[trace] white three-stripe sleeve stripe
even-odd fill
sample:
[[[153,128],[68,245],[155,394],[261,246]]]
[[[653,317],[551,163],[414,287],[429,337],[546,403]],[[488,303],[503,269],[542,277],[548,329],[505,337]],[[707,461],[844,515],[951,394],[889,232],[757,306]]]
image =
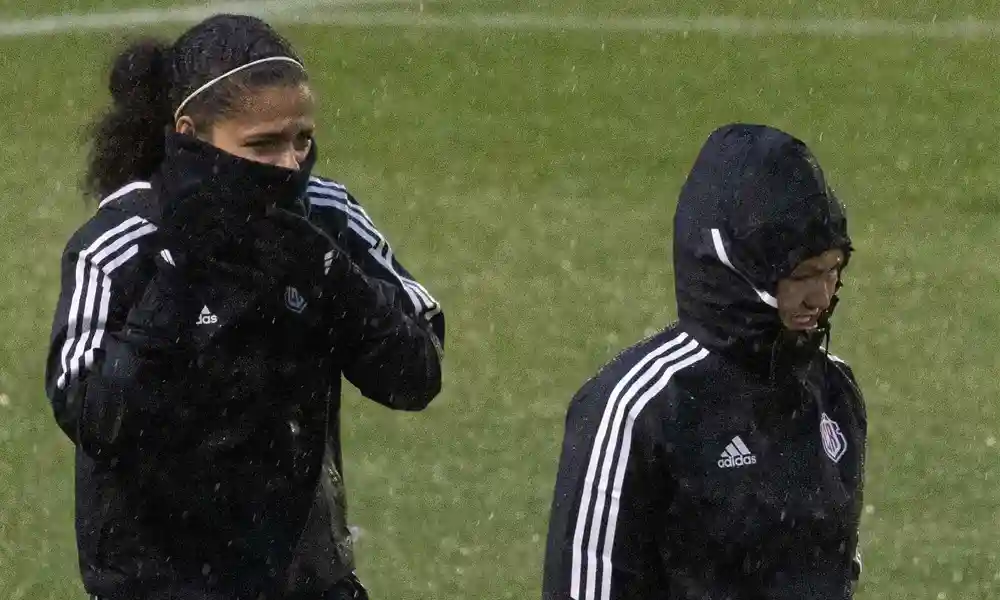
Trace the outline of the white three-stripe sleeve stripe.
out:
[[[656,348],[637,363],[627,373],[615,386],[610,395],[595,437],[583,486],[583,492],[578,511],[574,535],[571,580],[571,596],[575,599],[579,600],[584,557],[583,552],[584,536],[598,467],[614,411],[623,391],[643,370],[647,365],[658,357],[686,341],[689,337],[684,332],[675,338]]]
[[[586,598],[591,599],[596,598],[595,591],[598,569],[598,554],[602,536],[602,527],[608,527],[604,515],[605,505],[609,494],[613,466],[623,457],[618,446],[622,430],[622,425],[631,403],[642,390],[666,367],[695,351],[699,344],[694,340],[690,340],[684,346],[657,360],[631,385],[615,408],[614,415],[610,430],[608,449],[604,456],[600,478],[596,488],[597,492],[594,513],[594,517],[591,521],[587,552],[588,561],[591,566],[586,578]],[[610,573],[603,573],[605,577],[610,577]],[[613,537],[609,542],[613,544]]]
[[[441,308],[436,301],[424,287],[418,281],[401,276],[401,280],[411,287],[416,293],[420,295],[429,308],[425,316],[428,320],[441,312]]]
[[[89,368],[93,361],[93,350],[97,347],[98,339],[102,339],[110,302],[111,273],[138,252],[138,248],[133,242],[139,238],[156,230],[152,224],[147,223],[141,227],[123,236],[90,259],[88,266],[90,278],[83,312],[84,318],[80,325],[80,336],[75,350],[69,362],[69,369],[65,375],[71,379],[80,375],[84,368]],[[101,294],[101,305],[94,320],[95,305],[99,290]],[[105,259],[116,257],[104,264]],[[93,342],[89,341],[91,335],[95,336]],[[100,286],[108,286],[103,291]]]
[[[121,253],[117,258],[110,262],[103,268],[102,283],[102,296],[98,324],[91,347],[85,354],[85,365],[88,366],[93,363],[93,348],[98,348],[101,346],[105,332],[106,321],[110,306],[112,281],[108,274],[114,271],[123,264],[126,263],[139,253],[139,249],[137,245],[133,243],[126,251]]]
[[[691,366],[709,355],[708,349],[702,349],[667,367],[655,384],[648,389],[633,406],[629,412],[625,430],[621,452],[617,464],[608,519],[608,528],[604,543],[601,598],[611,600],[611,561],[625,473],[631,446],[633,429],[636,420],[647,404],[668,385],[669,381],[677,372]],[[665,362],[664,358],[657,362]]]
[[[428,319],[441,312],[437,302],[423,286],[413,280],[403,276],[398,272],[393,264],[393,254],[386,240],[377,230],[359,205],[352,204],[347,200],[346,193],[332,188],[319,188],[312,186],[309,191],[320,196],[313,195],[310,199],[311,203],[317,206],[331,207],[344,212],[348,219],[348,227],[371,246],[369,252],[399,283],[409,298],[416,311]]]
[[[92,244],[78,255],[75,272],[74,293],[71,300],[67,326],[67,337],[64,343],[61,356],[61,362],[63,373],[58,382],[59,388],[64,387],[62,378],[68,370],[70,353],[77,341],[80,316],[80,304],[85,285],[85,279],[89,258],[93,253],[99,251],[107,244],[117,239],[124,233],[143,222],[140,217],[133,217],[98,237]]]
[[[346,207],[348,215],[370,234],[377,235],[377,229],[368,215],[360,205],[351,201],[350,197],[345,188],[335,188],[323,183],[319,183],[314,180],[312,184],[308,188],[308,193],[312,195],[311,200],[320,202],[320,205],[325,205],[332,206],[331,201],[338,201]]]
[[[103,340],[104,330],[110,304],[111,273],[138,253],[136,240],[156,230],[155,226],[140,217],[132,217],[116,227],[104,233],[78,255],[75,274],[75,286],[70,305],[67,327],[67,336],[63,345],[61,357],[62,372],[57,381],[57,386],[63,390],[70,380],[93,363],[93,351]]]
[[[318,196],[310,196],[310,204],[317,206],[322,206],[331,207],[339,210],[347,215],[348,221],[348,226],[361,237],[374,246],[377,242],[377,238],[380,237],[373,225],[367,222],[354,211],[351,206],[344,200],[324,195]]]
[[[385,254],[380,256],[384,266],[396,277],[407,292],[418,311],[424,312],[437,310],[437,303],[421,285],[397,272],[393,264],[393,254],[391,249],[383,239],[384,250]]]

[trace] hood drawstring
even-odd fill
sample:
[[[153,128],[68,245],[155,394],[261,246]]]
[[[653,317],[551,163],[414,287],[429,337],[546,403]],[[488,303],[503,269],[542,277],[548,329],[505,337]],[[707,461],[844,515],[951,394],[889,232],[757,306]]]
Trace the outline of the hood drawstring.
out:
[[[831,333],[831,328],[828,324],[825,329],[823,350],[824,348],[824,365],[823,370],[824,386],[829,379],[828,373],[830,362],[830,355]]]
[[[777,357],[778,349],[783,332],[779,329],[777,334],[771,345],[771,353],[769,365],[769,383],[772,387],[776,385]]]
[[[828,373],[830,362],[830,348],[832,341],[832,337],[831,332],[832,328],[831,321],[832,314],[839,301],[838,294],[843,285],[838,273],[838,278],[832,298],[823,320],[824,336],[823,351],[824,349],[824,365],[823,370],[824,386],[828,380]]]

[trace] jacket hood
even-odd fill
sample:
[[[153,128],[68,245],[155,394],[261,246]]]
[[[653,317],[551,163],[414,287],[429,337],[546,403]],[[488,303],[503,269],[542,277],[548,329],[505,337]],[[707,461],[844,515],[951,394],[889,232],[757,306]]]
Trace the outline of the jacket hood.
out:
[[[784,332],[777,310],[777,284],[803,260],[838,247],[849,257],[851,246],[844,209],[826,183],[823,172],[805,143],[773,127],[732,123],[714,131],[703,146],[680,193],[674,221],[674,266],[679,319],[708,347],[722,351],[758,355],[771,353]],[[818,331],[803,336],[813,338],[828,334],[828,321],[835,298]]]

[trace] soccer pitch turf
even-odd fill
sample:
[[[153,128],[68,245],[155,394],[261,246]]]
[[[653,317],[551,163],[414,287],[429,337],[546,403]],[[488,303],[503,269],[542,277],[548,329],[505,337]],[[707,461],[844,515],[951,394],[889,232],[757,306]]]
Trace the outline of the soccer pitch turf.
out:
[[[673,204],[697,150],[713,127],[732,121],[765,122],[785,129],[810,143],[846,204],[856,248],[835,320],[832,351],[852,363],[867,396],[870,431],[862,541],[865,567],[858,599],[986,600],[1000,598],[1000,352],[990,346],[1000,334],[998,180],[998,27],[985,23],[969,37],[939,23],[991,15],[987,2],[746,2],[677,2],[670,14],[736,16],[683,31],[658,2],[546,2],[357,3],[298,10],[299,23],[281,25],[308,62],[322,104],[317,172],[349,185],[409,268],[445,304],[448,326],[445,390],[425,413],[398,415],[348,393],[344,406],[346,470],[352,522],[363,530],[358,545],[360,572],[376,598],[466,600],[538,597],[544,541],[565,408],[578,386],[614,353],[675,317],[670,247]],[[81,597],[73,537],[72,448],[55,424],[42,389],[43,365],[59,278],[59,255],[69,235],[89,214],[78,193],[83,125],[104,101],[105,69],[125,30],[68,31],[0,37],[0,195],[4,202],[0,233],[0,597],[7,600]],[[168,6],[167,2],[94,0],[0,1],[0,31],[12,20],[53,13]],[[736,27],[748,20],[773,25],[795,19],[789,30],[744,36]],[[620,25],[655,17],[656,32]],[[158,23],[141,30],[177,33],[182,25]],[[913,18],[926,25],[901,32],[892,25]]]

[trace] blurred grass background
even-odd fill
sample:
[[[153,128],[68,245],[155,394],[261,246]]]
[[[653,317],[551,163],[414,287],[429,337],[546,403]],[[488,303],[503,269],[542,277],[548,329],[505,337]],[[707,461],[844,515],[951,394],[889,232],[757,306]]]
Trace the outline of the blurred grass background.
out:
[[[887,36],[772,35],[759,37],[601,30],[602,19],[617,15],[662,16],[662,3],[561,0],[549,2],[474,1],[424,4],[424,15],[571,15],[592,20],[593,29],[282,25],[307,60],[322,104],[319,172],[347,184],[391,241],[401,259],[444,304],[449,322],[446,389],[423,414],[395,414],[351,394],[344,408],[346,471],[363,575],[376,598],[458,600],[539,597],[543,546],[565,407],[576,388],[614,353],[675,316],[670,251],[672,211],[681,183],[707,133],[727,121],[765,122],[785,129],[811,144],[847,208],[857,248],[835,322],[833,351],[852,363],[869,401],[870,441],[863,539],[865,565],[859,599],[985,600],[1000,597],[1000,481],[999,352],[991,345],[1000,332],[998,237],[998,42]],[[105,69],[114,50],[135,29],[0,39],[0,102],[6,113],[0,124],[0,245],[0,598],[54,600],[81,596],[73,533],[72,449],[52,419],[41,384],[63,244],[89,213],[76,188],[83,163],[82,128],[105,101]],[[869,18],[940,20],[992,16],[988,2],[681,2],[670,13],[806,19]],[[0,21],[40,14],[169,5],[159,0],[0,2]],[[419,6],[361,6],[351,11],[419,13]],[[142,30],[179,33],[177,25]]]

